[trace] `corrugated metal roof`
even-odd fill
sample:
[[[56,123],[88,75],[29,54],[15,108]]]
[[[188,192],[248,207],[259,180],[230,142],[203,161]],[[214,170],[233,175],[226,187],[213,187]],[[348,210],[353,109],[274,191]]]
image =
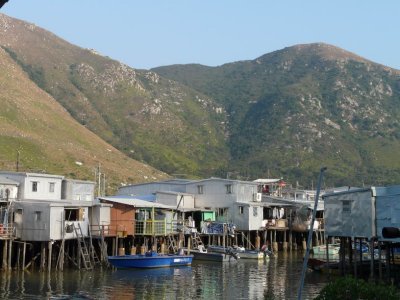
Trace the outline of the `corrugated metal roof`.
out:
[[[64,179],[65,177],[60,175],[56,175],[43,173],[39,173],[21,172],[14,172],[4,171],[0,171],[0,174],[5,175],[10,175],[17,176],[34,177],[42,177],[53,178]]]
[[[148,200],[143,200],[144,196],[111,196],[109,197],[99,197],[98,199],[107,201],[117,203],[128,205],[140,208],[159,208],[172,209],[176,209],[176,207],[174,206],[170,206],[158,203]],[[155,197],[153,194],[154,199],[155,201]],[[146,196],[149,197],[149,195]]]
[[[228,179],[213,177],[210,178],[193,181],[187,184],[195,184],[210,181],[221,181],[229,183],[240,183],[244,184],[257,185],[257,183],[252,181],[245,181],[232,179]]]
[[[261,179],[257,179],[252,182],[267,184],[272,183],[278,183],[278,182],[282,180],[280,179],[265,179],[259,178]]]
[[[5,184],[14,185],[18,186],[20,184],[17,182],[12,180],[7,178],[7,177],[4,176],[0,176],[0,184]]]

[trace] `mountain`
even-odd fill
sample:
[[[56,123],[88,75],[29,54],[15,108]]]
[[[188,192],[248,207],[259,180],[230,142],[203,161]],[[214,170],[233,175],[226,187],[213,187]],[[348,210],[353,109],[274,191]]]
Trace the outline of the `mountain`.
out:
[[[327,184],[392,184],[400,181],[400,159],[398,155],[400,148],[400,71],[374,63],[337,47],[321,43],[291,46],[290,47],[264,55],[254,60],[231,63],[216,67],[208,67],[200,65],[175,65],[156,68],[151,70],[162,76],[182,83],[212,98],[227,111],[230,134],[228,142],[231,158],[230,171],[245,172],[255,177],[268,175],[281,176],[310,187],[321,166],[328,166]]]
[[[134,69],[100,54],[93,50],[79,48],[34,25],[0,14],[0,45],[9,55],[28,75],[33,82],[59,102],[75,119],[100,137],[120,150],[130,157],[151,165],[158,169],[171,174],[209,175],[225,167],[228,162],[225,132],[225,115],[221,107],[217,106],[212,99],[181,84],[161,77],[154,72]]]
[[[373,62],[334,46],[321,43],[291,46],[262,56],[253,60],[229,63],[216,67],[197,65],[174,65],[145,70],[134,69],[102,55],[93,50],[79,48],[32,24],[17,20],[0,14],[0,42],[4,57],[36,85],[36,89],[61,104],[76,121],[131,158],[141,161],[170,174],[201,177],[214,176],[254,179],[258,177],[280,177],[310,188],[321,166],[328,166],[325,185],[370,185],[391,184],[400,182],[400,160],[397,155],[400,149],[400,72]],[[46,124],[46,116],[40,119]],[[7,161],[13,160],[11,153]]]
[[[107,192],[111,193],[122,183],[140,182],[163,179],[168,177],[166,174],[128,157],[77,122],[70,115],[57,101],[31,81],[25,72],[10,56],[4,49],[0,47],[0,169],[15,170],[18,161],[18,171],[41,172],[64,175],[68,177],[95,181],[94,170],[100,165],[100,171],[105,174]]]

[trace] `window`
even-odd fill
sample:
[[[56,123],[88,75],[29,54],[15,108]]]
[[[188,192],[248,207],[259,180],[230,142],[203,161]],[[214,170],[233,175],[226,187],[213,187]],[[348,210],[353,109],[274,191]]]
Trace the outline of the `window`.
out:
[[[199,185],[197,186],[198,192],[198,194],[203,194],[204,190],[204,189],[203,185]]]
[[[34,221],[35,220],[37,222],[41,221],[42,215],[41,217],[42,213],[41,211],[35,211]]]
[[[50,193],[54,193],[55,189],[55,183],[54,182],[50,182],[49,185],[49,191]]]
[[[85,219],[85,212],[84,208],[67,208],[69,209],[65,209],[65,220],[68,221],[84,221]]]
[[[37,192],[38,188],[38,182],[34,181],[32,183],[32,192]]]
[[[217,216],[221,216],[222,217],[227,215],[228,209],[229,208],[217,208]]]
[[[348,215],[352,214],[351,213],[351,201],[347,200],[342,202],[342,213]]]
[[[239,208],[239,214],[243,214],[244,212],[244,207],[242,206],[237,207]]]
[[[231,194],[232,192],[232,185],[231,184],[227,184],[226,187],[226,192],[227,194]]]
[[[258,216],[258,207],[253,207],[253,216],[256,217]]]

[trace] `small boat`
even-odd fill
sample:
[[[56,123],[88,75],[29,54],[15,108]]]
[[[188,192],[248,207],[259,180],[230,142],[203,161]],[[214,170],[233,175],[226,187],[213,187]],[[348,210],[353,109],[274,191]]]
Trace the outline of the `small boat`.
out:
[[[327,246],[325,245],[321,245],[319,246],[315,246],[312,248],[313,258],[315,258],[326,259],[327,253]],[[329,260],[338,260],[339,258],[340,245],[338,244],[329,244],[328,247],[328,254]]]
[[[213,251],[210,247],[206,249],[202,246],[199,246],[198,249],[194,250],[190,250],[190,251],[194,256],[194,260],[212,261],[219,262],[226,262],[235,261],[239,258],[238,254],[228,250],[227,248],[223,251]]]
[[[191,250],[191,254],[192,253],[194,257],[192,258],[195,260],[209,261],[220,262],[226,262],[237,261],[238,257],[231,254],[226,253],[210,252],[204,252],[196,250]]]
[[[143,255],[140,254],[138,255],[108,256],[108,260],[110,264],[117,268],[155,268],[166,267],[187,266],[192,264],[193,255],[177,255],[173,254],[165,255],[159,254],[155,252],[149,252]]]
[[[246,249],[246,250],[236,252],[239,254],[239,255],[241,259],[254,259],[261,260],[265,258],[268,258],[269,256],[264,254],[263,252],[255,250],[250,250]]]
[[[212,246],[208,246],[208,250],[213,252],[224,253],[234,253],[238,255],[241,259],[261,259],[268,258],[273,254],[265,247],[264,247],[260,250],[251,250],[236,246],[232,247]]]

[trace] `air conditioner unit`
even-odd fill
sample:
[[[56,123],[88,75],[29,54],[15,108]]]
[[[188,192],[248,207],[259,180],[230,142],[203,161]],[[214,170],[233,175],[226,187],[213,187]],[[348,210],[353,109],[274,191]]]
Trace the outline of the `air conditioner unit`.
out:
[[[260,193],[255,193],[253,197],[254,201],[257,202],[261,202],[262,198],[262,194]]]

